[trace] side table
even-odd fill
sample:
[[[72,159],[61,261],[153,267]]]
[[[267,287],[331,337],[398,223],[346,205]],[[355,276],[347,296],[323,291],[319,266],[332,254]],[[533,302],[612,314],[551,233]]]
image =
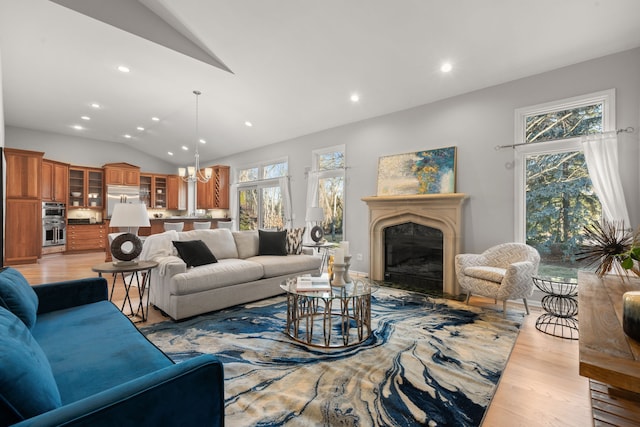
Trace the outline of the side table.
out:
[[[132,265],[115,265],[110,262],[99,264],[92,267],[92,271],[97,272],[101,278],[103,273],[107,274],[111,273],[113,277],[109,300],[112,301],[115,285],[119,274],[124,282],[125,296],[120,310],[124,313],[125,308],[128,304],[129,310],[129,314],[125,313],[130,317],[137,317],[143,322],[147,320],[149,297],[149,293],[147,289],[150,285],[151,270],[159,265],[153,261],[141,261]],[[134,313],[130,292],[131,288],[134,284],[134,278],[138,291],[139,303]],[[126,273],[130,276],[127,282]],[[146,303],[143,302],[146,293]]]
[[[541,301],[541,305],[545,312],[536,321],[536,329],[550,335],[566,339],[577,340],[579,331],[577,316],[578,312],[578,304],[576,298],[578,294],[578,284],[577,279],[534,276],[533,281],[535,285],[538,289],[546,294]]]
[[[329,249],[335,247],[336,245],[332,243],[320,243],[316,244],[303,244],[302,246],[306,248],[317,248],[319,254],[322,249],[322,259],[319,271],[321,273],[323,272],[325,267],[328,265],[329,253]]]

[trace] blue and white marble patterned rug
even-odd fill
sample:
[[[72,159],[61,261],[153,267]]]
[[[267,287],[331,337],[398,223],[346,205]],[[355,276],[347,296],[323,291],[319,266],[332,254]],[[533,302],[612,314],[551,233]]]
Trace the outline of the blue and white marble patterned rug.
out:
[[[469,306],[456,301],[428,298],[415,293],[383,287],[372,296],[372,325],[375,332],[362,345],[344,349],[323,350],[296,343],[283,333],[286,317],[286,299],[282,296],[224,310],[178,323],[167,321],[141,329],[147,337],[177,362],[204,353],[215,353],[224,363],[225,379],[226,425],[233,426],[479,426],[515,342],[523,316],[514,310],[503,320],[501,312]]]

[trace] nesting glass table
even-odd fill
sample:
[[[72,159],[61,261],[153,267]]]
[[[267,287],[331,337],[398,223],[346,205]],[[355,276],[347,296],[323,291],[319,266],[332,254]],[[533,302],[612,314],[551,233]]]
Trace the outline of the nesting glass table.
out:
[[[322,291],[297,290],[297,277],[286,279],[280,286],[286,292],[287,300],[287,317],[285,329],[285,333],[295,341],[311,346],[322,348],[340,348],[358,345],[364,342],[372,333],[371,322],[371,295],[378,290],[378,286],[367,278],[356,278],[342,287],[332,286],[330,290]]]

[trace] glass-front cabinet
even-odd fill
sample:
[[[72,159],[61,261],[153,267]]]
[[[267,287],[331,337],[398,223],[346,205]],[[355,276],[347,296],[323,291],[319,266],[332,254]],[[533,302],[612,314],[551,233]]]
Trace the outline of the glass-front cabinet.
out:
[[[94,207],[102,208],[104,199],[103,194],[103,174],[102,170],[97,170],[87,169],[88,185],[87,196],[88,206],[93,208]]]
[[[72,166],[69,169],[69,208],[102,208],[104,199],[103,188],[103,173],[101,169],[97,169]]]
[[[163,209],[167,208],[167,180],[166,176],[154,176],[155,201],[155,208],[159,208]]]
[[[163,209],[167,208],[167,175],[156,175],[140,174],[140,196],[141,200],[148,208]]]
[[[151,208],[152,206],[151,196],[152,192],[152,185],[153,177],[150,175],[144,175],[140,174],[140,198],[141,202],[145,204],[147,208]]]

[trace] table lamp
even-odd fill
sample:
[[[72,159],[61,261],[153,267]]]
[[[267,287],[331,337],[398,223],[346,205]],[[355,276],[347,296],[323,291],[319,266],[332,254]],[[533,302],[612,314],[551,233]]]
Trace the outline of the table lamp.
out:
[[[131,232],[131,228],[145,227],[151,226],[148,216],[145,203],[118,203],[114,207],[109,226],[111,227],[126,228],[127,232],[119,235],[112,241],[110,248],[114,261],[114,265],[136,265],[138,262],[133,260],[138,257],[142,250],[142,242],[136,234]]]
[[[309,207],[307,209],[305,221],[317,224],[313,227],[310,232],[310,237],[316,244],[320,242],[324,235],[324,229],[316,223],[320,223],[324,220],[324,212],[323,208],[319,207]]]

